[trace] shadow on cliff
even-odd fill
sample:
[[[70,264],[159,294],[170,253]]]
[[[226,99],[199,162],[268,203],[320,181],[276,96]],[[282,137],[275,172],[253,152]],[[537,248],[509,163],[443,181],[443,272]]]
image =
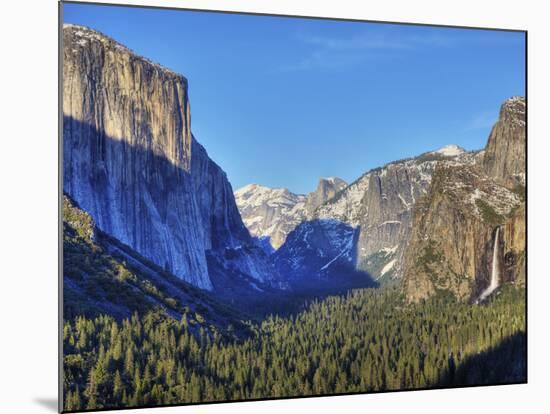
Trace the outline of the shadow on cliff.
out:
[[[63,181],[64,191],[73,197],[83,209],[92,215],[99,228],[133,248],[169,272],[178,274],[177,263],[182,261],[195,262],[202,260],[206,267],[206,258],[199,257],[206,251],[222,251],[226,248],[238,245],[256,246],[242,221],[233,197],[232,189],[224,171],[208,157],[206,150],[192,137],[191,149],[185,147],[184,142],[174,143],[170,150],[175,161],[162,154],[154,144],[132,143],[108,135],[99,127],[64,115],[63,126]],[[159,227],[173,233],[174,237],[168,243]],[[143,130],[139,131],[142,137],[150,136],[152,132],[146,129],[147,123],[143,123]],[[197,222],[203,223],[204,228],[197,228]],[[180,211],[174,211],[175,206],[179,206]]]
[[[223,170],[209,158],[204,148],[193,139],[191,151],[191,165],[182,162],[176,163],[151,148],[113,138],[89,123],[65,116],[63,128],[64,138],[64,190],[87,212],[92,216],[98,228],[161,268],[168,274],[188,275],[187,282],[198,287],[208,287],[207,281],[214,291],[204,293],[218,302],[223,302],[243,311],[248,297],[255,300],[258,295],[276,290],[270,284],[272,280],[279,281],[278,275],[264,251],[256,245],[243,223],[233,197],[231,186]],[[174,159],[182,160],[184,147],[173,150]],[[146,137],[151,131],[143,130],[141,134]]]
[[[286,313],[301,309],[308,300],[334,294],[344,294],[352,288],[378,287],[368,272],[356,270],[357,258],[356,252],[359,230],[335,220],[315,220],[302,223],[289,236],[286,243],[269,257],[274,261],[260,266],[254,261],[259,260],[268,262],[265,247],[254,241],[244,225],[233,197],[232,189],[223,170],[207,157],[206,150],[193,139],[191,153],[186,155],[183,144],[173,150],[176,158],[191,157],[191,165],[182,162],[178,164],[155,152],[155,148],[143,146],[112,137],[93,125],[64,115],[63,136],[64,191],[71,195],[84,210],[91,214],[100,229],[129,246],[169,273],[176,273],[177,260],[170,254],[179,249],[165,251],[161,249],[167,242],[151,230],[160,222],[169,226],[174,220],[174,203],[185,203],[185,212],[201,215],[211,244],[205,252],[209,276],[214,286],[214,297],[256,315],[271,313]],[[247,268],[273,270],[270,276],[279,287],[290,286],[286,291],[259,282],[243,271],[243,265],[251,261]],[[178,260],[187,255],[190,262],[189,252],[181,251],[189,240],[182,237],[178,242],[180,253]],[[151,132],[145,129],[139,133],[147,137]],[[197,223],[186,220],[187,229]],[[189,194],[195,190],[199,195],[194,199]],[[189,205],[197,202],[194,213]],[[99,197],[90,197],[86,193],[103,195]],[[299,267],[292,266],[296,262],[301,262]],[[114,197],[118,207],[112,205]],[[204,229],[194,233],[200,234]]]
[[[147,207],[139,196],[143,184],[150,187],[151,200],[161,219],[165,220],[169,212],[165,200],[172,189],[184,184],[187,171],[162,156],[155,154],[154,150],[130,144],[124,140],[113,138],[89,123],[81,121],[69,116],[63,116],[63,179],[64,191],[72,196],[86,211],[90,211],[90,202],[86,199],[88,195],[83,190],[94,191],[98,194],[107,196],[106,191],[110,185],[110,178],[121,178],[121,193],[116,195],[125,201],[139,203],[131,206],[138,210]],[[94,218],[105,231],[109,231],[112,226],[112,217],[106,214]],[[109,211],[110,207],[104,197],[97,197],[98,202],[97,211]],[[123,240],[132,245],[136,244],[137,234],[129,234],[129,240]],[[137,219],[129,208],[125,218],[128,221]],[[139,170],[134,166],[142,166]],[[143,130],[144,135],[149,132]]]
[[[72,194],[72,181],[77,174],[89,185],[89,189],[101,194],[109,184],[109,180],[114,175],[124,183],[120,186],[123,193],[116,196],[133,203],[136,210],[145,211],[152,205],[162,221],[166,222],[168,215],[172,213],[169,201],[177,193],[194,185],[196,191],[202,194],[197,200],[199,210],[210,229],[210,233],[218,237],[212,237],[212,248],[223,248],[230,239],[241,239],[252,244],[252,240],[240,217],[236,204],[231,202],[232,190],[225,173],[216,163],[209,158],[205,149],[193,137],[190,150],[185,148],[185,143],[175,143],[173,148],[174,158],[179,159],[180,163],[175,163],[162,154],[155,153],[158,149],[153,145],[147,147],[110,136],[90,123],[81,121],[69,116],[63,116],[63,143],[64,191],[70,194],[85,210],[87,205]],[[227,191],[219,191],[215,179],[224,180],[227,184]],[[135,245],[137,234],[129,234],[128,244]],[[127,211],[125,219],[137,221],[137,217],[130,217],[134,211]],[[109,217],[105,216],[103,220],[107,231],[110,227]],[[141,135],[147,136],[152,133],[144,126]],[[141,192],[144,185],[147,189],[147,200]],[[230,211],[218,213],[221,207],[228,207]],[[83,159],[73,162],[75,154]],[[135,233],[139,230],[135,225]]]
[[[474,385],[493,385],[502,384],[523,383],[527,381],[527,349],[526,336],[525,332],[520,332],[503,339],[499,344],[483,352],[468,357],[457,364],[455,355],[450,355],[448,361],[448,369],[442,376],[436,387],[456,387]]]

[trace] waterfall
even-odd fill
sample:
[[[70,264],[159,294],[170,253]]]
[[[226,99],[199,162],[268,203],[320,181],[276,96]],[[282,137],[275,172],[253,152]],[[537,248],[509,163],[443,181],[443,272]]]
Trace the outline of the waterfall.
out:
[[[491,271],[491,278],[489,286],[482,292],[477,302],[483,301],[487,297],[498,287],[499,283],[499,265],[498,261],[499,257],[498,253],[499,241],[499,237],[500,227],[497,227],[495,234],[494,242],[493,247],[492,266]]]

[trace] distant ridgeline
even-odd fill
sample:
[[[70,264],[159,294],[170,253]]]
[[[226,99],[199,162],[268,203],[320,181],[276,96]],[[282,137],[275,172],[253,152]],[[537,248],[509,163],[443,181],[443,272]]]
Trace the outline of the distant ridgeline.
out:
[[[418,301],[440,291],[450,291],[458,300],[475,302],[491,282],[493,252],[500,265],[496,270],[498,283],[525,284],[525,149],[525,99],[513,96],[502,105],[499,118],[491,132],[486,149],[470,153],[453,144],[417,157],[396,161],[369,171],[348,186],[341,181],[338,189],[326,195],[315,207],[305,211],[304,202],[311,197],[293,194],[286,189],[271,189],[257,185],[250,185],[236,191],[236,199],[245,224],[258,240],[270,242],[272,263],[294,288],[342,285],[364,286],[374,282],[380,284],[401,284],[409,301]],[[502,236],[495,247],[497,229]]]
[[[505,101],[484,150],[471,153],[453,145],[371,170],[349,184],[335,177],[321,178],[317,189],[306,196],[253,184],[234,192],[223,169],[212,161],[191,132],[187,79],[142,57],[97,31],[74,25],[63,26],[63,201],[64,407],[67,411],[237,399],[295,396],[525,381],[525,219],[525,100],[518,96]]]
[[[92,217],[98,228],[180,279],[233,301],[283,289],[365,287],[392,282],[402,284],[408,299],[415,301],[445,289],[461,300],[475,301],[489,284],[495,231],[498,226],[502,232],[497,256],[502,264],[498,281],[524,283],[525,271],[525,100],[517,96],[503,103],[499,117],[484,151],[468,152],[453,145],[409,159],[396,161],[367,172],[350,185],[335,177],[321,179],[316,190],[305,197],[286,190],[249,185],[234,194],[223,170],[213,162],[191,133],[187,80],[182,76],[138,56],[106,36],[86,28],[70,25],[64,27],[64,192]]]

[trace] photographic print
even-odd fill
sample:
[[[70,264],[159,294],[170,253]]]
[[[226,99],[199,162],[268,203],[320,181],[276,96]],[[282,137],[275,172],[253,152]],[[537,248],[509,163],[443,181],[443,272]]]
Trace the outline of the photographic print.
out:
[[[62,407],[67,412],[521,383],[527,382],[526,309],[526,31],[392,23],[62,2],[60,18],[60,113],[62,253],[61,335]]]

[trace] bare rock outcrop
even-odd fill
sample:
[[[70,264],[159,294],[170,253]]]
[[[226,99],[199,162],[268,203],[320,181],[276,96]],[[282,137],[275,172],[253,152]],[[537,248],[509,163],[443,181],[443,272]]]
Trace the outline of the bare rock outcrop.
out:
[[[337,193],[343,190],[348,185],[345,181],[337,177],[329,177],[325,178],[321,178],[315,191],[308,194],[305,207],[307,216],[312,217],[314,214],[316,209],[323,204],[334,197]]]
[[[504,102],[500,110],[499,120],[493,127],[488,140],[483,160],[483,166],[487,174],[509,188],[515,188],[519,186],[525,186],[526,172],[526,151],[525,138],[526,116],[526,102],[524,97],[512,97]]]

